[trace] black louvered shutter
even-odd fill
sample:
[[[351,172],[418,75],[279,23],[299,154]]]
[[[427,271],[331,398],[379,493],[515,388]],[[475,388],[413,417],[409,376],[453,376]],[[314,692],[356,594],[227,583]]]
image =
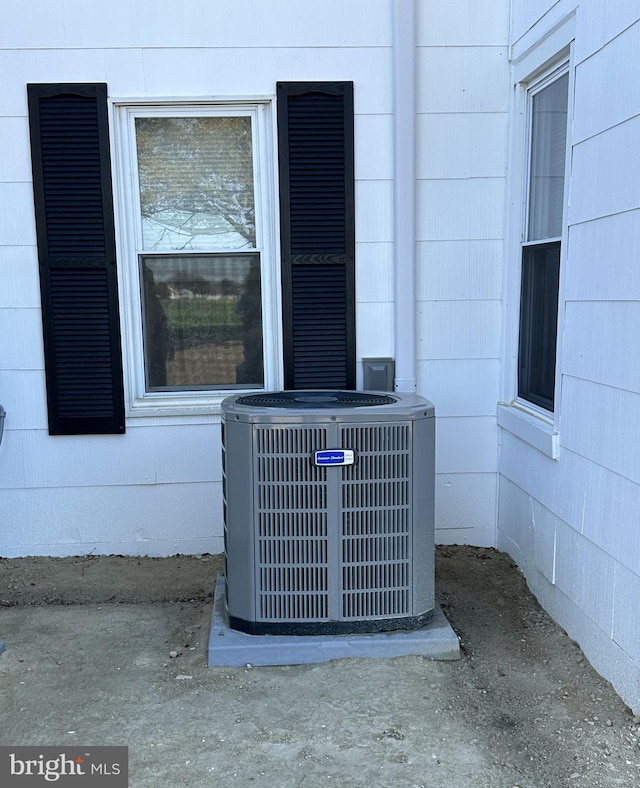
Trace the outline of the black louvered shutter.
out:
[[[277,87],[282,265],[285,388],[290,389],[333,388],[355,388],[355,285],[353,82],[332,82],[328,83],[279,83]]]
[[[49,426],[51,435],[121,433],[125,432],[123,379],[119,319],[107,109],[107,87],[103,84],[28,85],[31,146],[42,303]]]

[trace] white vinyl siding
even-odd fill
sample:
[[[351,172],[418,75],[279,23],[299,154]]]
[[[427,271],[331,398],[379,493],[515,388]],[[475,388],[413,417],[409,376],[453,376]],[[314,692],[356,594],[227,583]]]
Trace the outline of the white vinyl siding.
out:
[[[541,68],[573,40],[569,73],[570,115],[566,221],[562,236],[563,251],[559,309],[562,332],[557,363],[556,396],[562,400],[550,422],[557,448],[554,453],[545,451],[539,440],[542,420],[527,412],[529,433],[525,436],[517,407],[499,407],[499,418],[503,427],[500,450],[498,547],[514,556],[541,603],[580,645],[592,665],[605,676],[633,709],[640,709],[640,642],[636,608],[640,581],[640,454],[636,437],[640,428],[640,375],[635,352],[640,324],[640,280],[637,258],[640,235],[639,159],[636,153],[639,125],[636,85],[640,67],[636,55],[640,41],[640,14],[636,3],[624,1],[613,7],[604,1],[563,3],[515,1],[513,5],[513,50],[518,68],[526,62],[524,76]],[[541,59],[530,67],[528,57],[537,51],[536,40],[540,41]]]

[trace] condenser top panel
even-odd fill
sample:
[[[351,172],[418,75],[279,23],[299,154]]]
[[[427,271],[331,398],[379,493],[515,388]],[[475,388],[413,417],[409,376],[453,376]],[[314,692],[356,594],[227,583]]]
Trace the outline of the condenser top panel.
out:
[[[358,407],[366,407],[391,404],[397,401],[394,397],[375,393],[352,391],[322,391],[290,391],[268,392],[237,397],[237,404],[244,405],[266,407],[303,409],[316,408],[328,408],[332,409]]]
[[[257,423],[308,422],[311,417],[314,422],[333,421],[365,422],[403,419],[420,419],[434,417],[434,404],[414,393],[395,393],[391,394],[371,392],[336,390],[289,390],[245,395],[234,395],[222,400],[223,418]]]

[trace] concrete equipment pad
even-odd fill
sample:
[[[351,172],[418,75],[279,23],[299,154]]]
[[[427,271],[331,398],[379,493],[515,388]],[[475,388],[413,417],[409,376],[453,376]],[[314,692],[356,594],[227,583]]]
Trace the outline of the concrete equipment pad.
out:
[[[366,634],[301,636],[297,635],[251,635],[234,630],[229,627],[225,604],[225,577],[219,576],[216,584],[208,650],[208,666],[267,666],[309,664],[344,658],[387,658],[414,655],[437,660],[454,660],[460,658],[459,640],[440,608],[436,605],[432,622],[420,630]]]

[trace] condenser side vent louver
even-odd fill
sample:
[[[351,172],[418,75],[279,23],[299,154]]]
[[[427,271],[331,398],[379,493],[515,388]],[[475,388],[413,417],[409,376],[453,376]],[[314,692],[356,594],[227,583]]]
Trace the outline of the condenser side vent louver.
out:
[[[335,404],[346,394],[357,395],[361,392],[280,392],[275,395],[251,395],[275,403],[257,405],[247,397],[231,397],[223,402],[223,436],[227,604],[231,627],[256,634],[304,634],[378,631],[415,628],[428,622],[433,612],[433,406],[417,395],[363,395],[370,403]]]

